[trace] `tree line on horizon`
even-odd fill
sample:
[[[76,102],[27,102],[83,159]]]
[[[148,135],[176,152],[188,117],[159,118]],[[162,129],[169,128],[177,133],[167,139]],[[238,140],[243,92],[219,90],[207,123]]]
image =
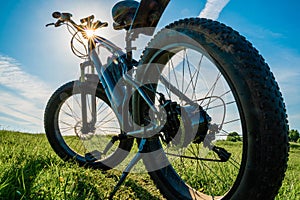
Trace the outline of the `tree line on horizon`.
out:
[[[288,137],[290,142],[295,142],[300,143],[300,135],[298,130],[293,129],[289,130],[289,132]],[[230,141],[235,142],[242,141],[242,137],[236,132],[232,132],[227,135],[226,141]]]

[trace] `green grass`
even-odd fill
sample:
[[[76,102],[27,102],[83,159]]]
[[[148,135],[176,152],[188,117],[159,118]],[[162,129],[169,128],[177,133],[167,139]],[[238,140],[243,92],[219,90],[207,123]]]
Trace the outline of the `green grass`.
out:
[[[77,199],[105,199],[109,194],[118,181],[120,175],[119,171],[113,170],[106,172],[95,170],[82,168],[74,164],[63,162],[53,151],[48,143],[45,135],[33,135],[16,132],[4,131],[0,131],[0,200],[5,199]],[[113,199],[162,199],[162,197],[147,174],[130,174]],[[289,200],[300,200],[300,144],[292,143],[290,153],[288,170],[282,187],[276,199]]]
[[[103,172],[99,170],[95,170],[82,168],[74,164],[63,162],[53,151],[48,143],[45,135],[34,135],[5,131],[0,131],[0,200],[5,199],[72,199],[76,200],[91,199],[105,199],[119,180],[120,172],[112,170],[107,172]],[[128,178],[117,193],[114,199],[160,199],[162,198],[159,192],[156,188],[147,174],[130,174]]]
[[[291,143],[290,146],[290,151],[289,156],[288,167],[284,181],[279,193],[276,198],[276,200],[285,200],[289,199],[294,200],[300,200],[300,143]]]

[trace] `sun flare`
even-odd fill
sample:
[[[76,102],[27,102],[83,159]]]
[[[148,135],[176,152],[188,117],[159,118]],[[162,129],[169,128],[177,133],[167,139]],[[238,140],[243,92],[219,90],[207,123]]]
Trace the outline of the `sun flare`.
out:
[[[89,29],[85,30],[85,31],[87,38],[93,38],[95,35],[95,30]]]

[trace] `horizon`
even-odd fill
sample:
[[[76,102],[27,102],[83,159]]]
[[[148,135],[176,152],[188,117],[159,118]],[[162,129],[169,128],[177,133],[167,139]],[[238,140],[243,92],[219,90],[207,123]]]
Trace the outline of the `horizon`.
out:
[[[110,39],[123,47],[123,41],[124,31],[113,31],[112,24],[111,9],[116,0],[104,3],[104,0],[93,0],[87,1],[79,0],[75,2],[54,0],[50,2],[43,2],[15,0],[1,3],[0,16],[3,23],[0,29],[0,129],[34,133],[44,133],[43,126],[43,116],[47,101],[51,95],[57,88],[70,80],[76,79],[79,74],[79,64],[81,60],[72,55],[70,48],[70,36],[65,27],[57,28],[45,28],[46,24],[55,21],[51,16],[53,11],[70,11],[74,16],[75,20],[93,14],[102,21],[108,21],[110,27],[99,31],[103,37]],[[248,39],[259,51],[269,65],[279,85],[286,105],[290,129],[300,130],[300,108],[298,104],[300,100],[300,69],[297,65],[300,61],[299,40],[300,30],[298,23],[298,10],[300,3],[296,1],[292,4],[276,1],[262,1],[255,0],[245,3],[239,1],[221,0],[215,0],[199,1],[189,0],[184,3],[171,2],[161,20],[156,31],[173,21],[180,18],[190,16],[210,18],[221,22],[235,29]],[[149,38],[145,38],[141,43],[137,42],[139,48],[135,56],[139,59],[139,54]]]

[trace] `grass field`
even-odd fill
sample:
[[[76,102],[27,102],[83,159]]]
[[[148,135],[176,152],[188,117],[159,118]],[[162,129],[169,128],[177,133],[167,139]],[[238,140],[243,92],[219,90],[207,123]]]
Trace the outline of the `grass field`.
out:
[[[4,131],[0,131],[0,199],[75,199],[105,199],[112,190],[119,178],[120,172],[113,170],[106,172],[102,172],[98,170],[86,169],[73,164],[63,162],[55,154],[48,143],[45,135],[33,135],[15,132]],[[115,196],[115,199],[163,199],[147,174],[130,174]],[[282,187],[276,199],[289,200],[300,200],[300,144],[292,143],[290,153],[288,170]]]

